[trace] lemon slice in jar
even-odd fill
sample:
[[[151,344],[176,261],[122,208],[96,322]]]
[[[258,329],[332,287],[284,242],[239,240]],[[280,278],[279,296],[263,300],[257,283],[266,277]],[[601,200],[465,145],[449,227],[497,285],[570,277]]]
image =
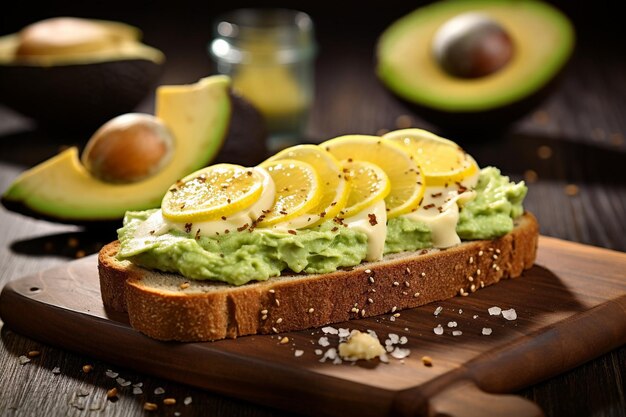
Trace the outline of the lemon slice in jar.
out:
[[[273,206],[259,220],[259,227],[266,227],[290,220],[305,214],[318,205],[323,195],[318,174],[311,164],[294,159],[284,159],[280,160],[268,160],[259,165],[268,171],[275,184],[275,198]]]
[[[370,162],[379,166],[389,178],[391,185],[391,189],[385,200],[388,218],[392,218],[412,211],[418,207],[424,195],[425,183],[419,168],[413,156],[400,145],[391,141],[378,136],[358,135],[348,135],[332,139],[319,145],[341,160],[346,160],[350,162],[359,160]]]
[[[387,197],[391,189],[391,183],[388,177],[380,167],[372,163],[360,160],[349,162],[344,160],[343,169],[348,181],[350,191],[346,206],[341,211],[342,217],[347,218],[355,215]]]
[[[412,154],[421,168],[429,186],[443,186],[461,182],[466,178],[477,173],[479,167],[473,158],[454,142],[421,129],[404,129],[387,133],[383,137],[401,145],[405,149]]]
[[[340,162],[328,152],[319,146],[310,144],[305,144],[286,148],[268,159],[268,161],[274,161],[286,159],[295,159],[310,164],[316,171],[319,176],[320,184],[322,195],[318,204],[307,213],[317,218],[307,226],[313,226],[322,222],[326,219],[331,219],[337,215],[343,209],[346,204],[350,190],[347,182],[342,174]]]
[[[202,169],[187,176],[173,184],[163,198],[161,208],[165,218],[172,221],[179,222],[216,220],[224,216],[229,216],[254,204],[260,197],[263,191],[263,174],[253,168],[230,164],[217,164]]]

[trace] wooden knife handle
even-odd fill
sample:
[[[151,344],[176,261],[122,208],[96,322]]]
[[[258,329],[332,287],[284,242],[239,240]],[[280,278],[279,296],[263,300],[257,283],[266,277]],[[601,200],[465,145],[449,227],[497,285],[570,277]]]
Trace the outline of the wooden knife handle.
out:
[[[537,404],[522,397],[506,394],[490,394],[481,390],[471,381],[465,380],[451,386],[432,397],[428,400],[427,417],[487,417],[496,416],[519,417],[544,417],[544,413]]]

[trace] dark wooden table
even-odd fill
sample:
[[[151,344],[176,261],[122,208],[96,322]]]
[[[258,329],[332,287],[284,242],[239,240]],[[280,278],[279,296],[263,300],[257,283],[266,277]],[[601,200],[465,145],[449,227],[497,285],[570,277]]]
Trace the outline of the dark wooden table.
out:
[[[537,215],[543,234],[626,252],[626,65],[623,36],[614,10],[601,3],[590,10],[563,3],[578,28],[577,51],[556,89],[539,107],[512,126],[508,132],[471,138],[462,134],[452,138],[464,146],[482,166],[493,164],[516,180],[526,179],[530,185],[525,207]],[[0,348],[0,416],[128,416],[141,414],[144,402],[165,397],[177,398],[178,405],[159,409],[154,415],[270,416],[284,413],[140,374],[85,356],[81,356],[27,339],[2,326]],[[381,129],[392,129],[408,125],[437,130],[391,97],[378,83],[373,72],[373,46],[377,35],[387,24],[416,5],[388,3],[384,10],[371,10],[356,19],[357,2],[349,2],[328,10],[316,5],[308,7],[317,25],[320,50],[317,62],[315,103],[308,129],[308,141],[318,141],[349,133],[375,134]],[[24,11],[11,9],[2,18],[1,33],[8,33],[36,19],[59,14],[119,19],[143,27],[146,42],[162,49],[169,58],[161,83],[189,83],[213,71],[206,53],[210,19],[217,11],[199,3],[171,6],[144,1],[125,7],[124,12],[102,5],[90,10],[76,2],[53,10]],[[114,230],[87,231],[71,225],[60,225],[28,218],[0,209],[0,287],[12,280],[97,251],[101,245],[115,238]],[[626,416],[626,347],[622,347],[561,375],[518,393],[537,402],[548,416]],[[87,138],[42,131],[31,121],[6,108],[0,106],[0,190],[4,191],[20,172],[56,153],[61,146],[84,143]],[[134,384],[142,383],[143,395],[134,395],[127,389],[117,402],[106,401],[106,391],[118,384],[106,374],[110,369]],[[33,351],[42,352],[25,365],[20,363],[19,357]],[[137,110],[152,112],[152,95]],[[166,394],[153,393],[160,386]],[[191,404],[182,403],[189,396]]]

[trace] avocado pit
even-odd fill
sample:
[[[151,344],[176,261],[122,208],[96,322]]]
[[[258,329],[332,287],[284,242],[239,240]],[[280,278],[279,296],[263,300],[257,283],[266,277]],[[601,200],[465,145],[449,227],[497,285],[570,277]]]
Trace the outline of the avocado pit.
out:
[[[15,54],[19,57],[48,56],[69,53],[83,53],[95,51],[105,48],[107,44],[113,42],[116,37],[115,33],[109,30],[104,26],[95,22],[85,19],[66,17],[57,17],[36,22],[22,29],[19,34],[19,42]]]
[[[495,73],[507,65],[511,60],[514,54],[514,44],[508,33],[497,21],[482,13],[468,12],[456,16],[445,22],[436,32],[433,39],[432,48],[434,56],[439,65],[450,75],[460,78],[479,78]]]
[[[173,136],[165,124],[158,118],[148,114],[134,113],[129,113],[114,118],[107,122],[95,132],[88,142],[81,158],[82,162],[91,174],[102,181],[114,183],[130,183],[142,180],[158,173],[172,158],[174,150],[174,140]]]

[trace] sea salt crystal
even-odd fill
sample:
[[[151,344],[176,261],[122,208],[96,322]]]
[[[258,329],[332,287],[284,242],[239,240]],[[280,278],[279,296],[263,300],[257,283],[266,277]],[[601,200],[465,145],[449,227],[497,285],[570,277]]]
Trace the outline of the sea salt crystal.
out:
[[[185,406],[187,406],[191,404],[192,402],[192,397],[188,396],[186,397],[185,397],[183,402]]]
[[[462,331],[458,330],[456,330],[452,332],[452,335],[455,336],[460,336],[462,335]]]
[[[338,336],[341,338],[345,338],[349,337],[350,333],[350,329],[346,328],[339,328],[338,331]]]
[[[478,315],[473,315],[473,319],[475,319],[479,317]]]
[[[440,306],[438,306],[435,310],[433,314],[436,316],[438,316],[441,312],[444,309]]]
[[[433,329],[433,330],[436,335],[441,335],[445,332],[444,331],[443,327],[439,324],[438,326]]]
[[[393,346],[389,344],[390,345],[386,345],[385,348],[385,350],[388,352],[392,352],[394,350],[394,346]]]
[[[403,345],[407,343],[408,342],[408,338],[406,336],[402,336],[399,341],[399,343]]]
[[[154,394],[156,395],[160,395],[165,393],[165,391],[162,387],[158,387],[154,390]]]
[[[324,333],[325,334],[330,334],[337,335],[339,331],[335,328],[331,326],[325,326],[327,327],[323,327],[322,330]]]
[[[138,387],[133,387],[132,393],[135,395],[139,395],[143,393],[143,392],[142,388]]]
[[[399,335],[398,335],[394,333],[391,333],[387,336],[389,336],[389,340],[390,340],[392,344],[397,344],[399,341]]]
[[[110,378],[117,378],[119,375],[120,374],[111,370],[107,370],[105,373],[106,376]]]
[[[396,317],[394,316],[392,316],[388,319],[392,322],[395,322],[396,321]]]
[[[328,337],[323,336],[319,338],[318,343],[320,345],[324,347],[326,347],[330,345],[330,343],[328,339]]]
[[[26,356],[24,355],[20,355],[18,359],[20,364],[23,365],[27,364],[28,363],[32,361]]]
[[[53,373],[51,374],[57,375],[61,373],[60,368],[58,367],[54,367],[51,372]]]
[[[330,348],[325,352],[320,360],[320,362],[324,362],[328,359],[333,360],[337,358],[337,350],[334,348]]]
[[[299,357],[303,355],[304,353],[304,351],[302,350],[295,350],[294,352],[294,356],[297,357]]]
[[[488,311],[490,315],[494,315],[496,316],[501,314],[502,310],[500,307],[495,306],[490,308],[489,307]]]
[[[447,326],[451,328],[456,327],[457,327],[457,322],[455,321],[452,321],[448,322]]]
[[[513,321],[511,320],[516,320],[517,316],[515,309],[511,308],[511,309],[502,311],[502,315],[506,320]]]
[[[322,349],[315,349],[314,353],[319,356],[320,354],[321,356],[323,352]]]
[[[410,354],[410,350],[408,349],[396,347],[390,354],[391,354],[391,356],[397,359],[403,359],[409,356]]]
[[[482,335],[491,335],[492,333],[492,329],[490,328],[482,328]]]

